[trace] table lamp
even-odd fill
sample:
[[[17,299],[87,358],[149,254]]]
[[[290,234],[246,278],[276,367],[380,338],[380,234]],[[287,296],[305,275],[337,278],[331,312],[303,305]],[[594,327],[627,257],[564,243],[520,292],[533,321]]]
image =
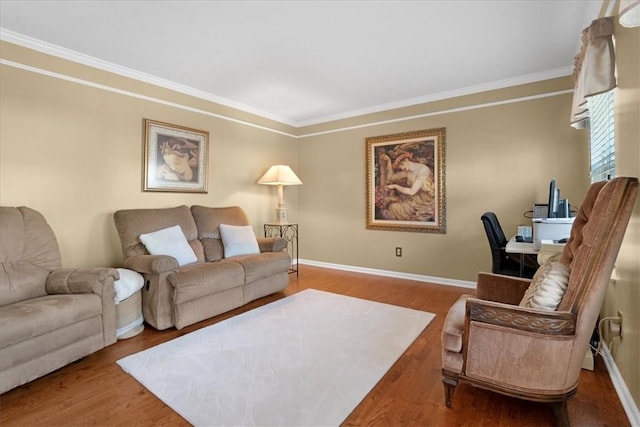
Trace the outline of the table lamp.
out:
[[[620,0],[619,7],[619,21],[622,26],[630,28],[640,26],[640,0]]]
[[[288,165],[275,165],[270,167],[268,171],[262,177],[258,182],[259,184],[270,185],[276,185],[278,190],[278,204],[276,208],[276,220],[280,223],[286,223],[286,207],[284,206],[283,195],[283,187],[286,185],[299,185],[303,184],[300,180]]]

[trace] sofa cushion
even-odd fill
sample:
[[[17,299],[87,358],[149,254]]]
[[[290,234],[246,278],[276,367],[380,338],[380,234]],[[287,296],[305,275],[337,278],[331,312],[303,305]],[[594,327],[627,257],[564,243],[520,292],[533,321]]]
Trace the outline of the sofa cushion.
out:
[[[218,262],[199,263],[186,266],[180,269],[180,271],[170,274],[168,278],[174,289],[173,303],[178,304],[212,294],[243,285],[245,276],[244,271],[241,265],[235,262],[217,261]]]
[[[177,225],[158,230],[150,233],[142,234],[139,237],[145,246],[148,252],[152,255],[166,255],[174,257],[178,261],[178,265],[181,266],[193,263],[197,261],[197,257],[188,242],[180,226]]]
[[[562,299],[566,290],[570,272],[568,267],[562,263],[557,261],[551,261],[539,267],[533,278],[520,303],[520,306],[553,311],[556,310]]]
[[[42,335],[71,324],[85,320],[95,316],[100,316],[102,312],[102,303],[99,295],[88,294],[59,294],[40,297],[18,302],[0,308],[0,325],[11,325],[11,327],[0,327],[0,348],[4,348],[10,345]]]
[[[245,284],[249,284],[262,278],[269,277],[282,272],[287,272],[290,267],[291,260],[287,253],[283,252],[267,252],[259,254],[247,255],[234,257],[231,261],[241,264],[244,270],[245,278]]]
[[[212,262],[222,260],[224,257],[224,250],[221,239],[203,238],[201,241],[202,243],[206,262]]]
[[[221,224],[219,227],[224,249],[224,257],[228,258],[240,255],[257,254],[261,252],[254,232],[252,226],[237,226],[225,224]]]

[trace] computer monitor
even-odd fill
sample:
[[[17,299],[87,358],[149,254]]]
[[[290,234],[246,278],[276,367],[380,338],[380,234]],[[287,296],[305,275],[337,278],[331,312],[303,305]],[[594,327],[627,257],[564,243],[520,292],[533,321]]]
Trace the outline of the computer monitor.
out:
[[[549,188],[548,205],[548,211],[547,218],[557,218],[559,211],[559,200],[560,190],[556,186],[556,181],[553,177],[550,182]]]

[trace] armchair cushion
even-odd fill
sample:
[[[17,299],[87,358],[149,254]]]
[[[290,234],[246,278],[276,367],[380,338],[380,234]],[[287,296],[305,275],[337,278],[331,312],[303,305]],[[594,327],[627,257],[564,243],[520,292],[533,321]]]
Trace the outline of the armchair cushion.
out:
[[[224,257],[227,258],[240,255],[258,254],[260,251],[256,237],[252,227],[248,225],[246,226],[237,226],[225,224],[220,224],[219,227],[224,249]]]
[[[68,328],[72,325],[94,317],[99,318],[102,313],[102,303],[100,298],[93,294],[59,294],[34,298],[12,304],[0,308],[0,323],[12,326],[0,328],[0,348],[6,348],[17,343],[26,341],[59,329]],[[54,348],[58,343],[49,343],[49,346]],[[100,328],[97,329],[94,333],[100,333]],[[74,309],[70,310],[71,305]]]
[[[519,305],[523,307],[534,308],[553,311],[556,310],[562,299],[567,288],[570,272],[568,266],[556,261],[552,261],[545,264],[538,269],[532,280]]]
[[[149,233],[141,234],[139,237],[149,253],[152,255],[166,255],[174,257],[178,261],[178,265],[181,266],[193,263],[197,261],[197,257],[188,242],[180,226],[177,225]]]

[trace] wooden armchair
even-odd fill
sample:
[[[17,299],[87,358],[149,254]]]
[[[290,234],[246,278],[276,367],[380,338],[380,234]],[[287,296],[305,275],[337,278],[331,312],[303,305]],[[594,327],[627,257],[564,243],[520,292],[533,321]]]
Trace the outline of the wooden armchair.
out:
[[[595,183],[591,186],[574,222],[570,238],[558,261],[569,269],[565,292],[555,310],[532,308],[519,305],[532,280],[485,273],[479,273],[476,295],[464,295],[450,308],[442,334],[442,379],[444,384],[446,406],[451,407],[454,391],[458,381],[514,397],[553,404],[559,425],[568,425],[567,400],[576,393],[580,371],[622,240],[633,209],[638,190],[638,179],[622,177],[608,182]],[[532,282],[537,280],[538,272]]]

